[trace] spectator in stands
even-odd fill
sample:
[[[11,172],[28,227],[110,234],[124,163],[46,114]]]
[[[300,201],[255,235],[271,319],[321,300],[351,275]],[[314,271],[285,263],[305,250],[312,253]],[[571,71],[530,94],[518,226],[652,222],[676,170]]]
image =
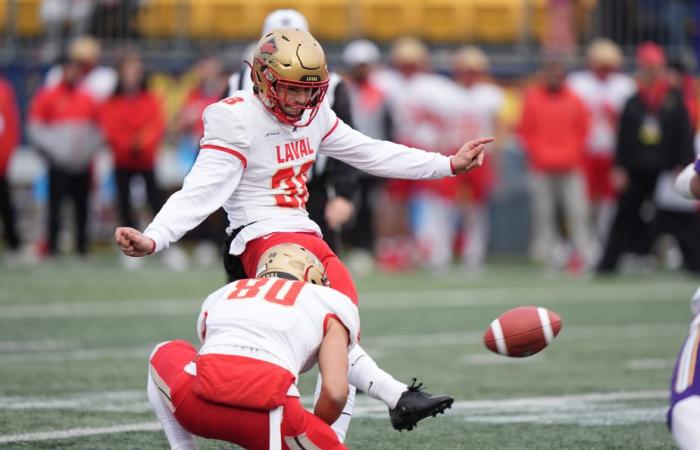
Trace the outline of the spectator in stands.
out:
[[[4,235],[9,251],[7,259],[9,263],[15,262],[19,256],[20,240],[17,230],[16,217],[11,195],[11,191],[8,181],[8,169],[12,156],[15,151],[19,141],[20,125],[19,113],[13,88],[7,80],[0,78],[0,216],[4,229]]]
[[[585,103],[591,113],[591,126],[586,140],[585,169],[588,196],[591,203],[592,224],[598,247],[602,247],[613,218],[617,194],[613,185],[612,174],[619,116],[626,101],[636,91],[636,85],[633,79],[627,75],[619,72],[622,62],[622,54],[619,48],[613,41],[606,39],[597,39],[590,44],[587,53],[588,69],[570,74],[567,79],[567,84]]]
[[[98,108],[92,97],[85,91],[79,88],[83,72],[80,64],[73,59],[69,59],[63,64],[61,81],[57,85],[43,87],[35,96],[32,102],[29,115],[28,135],[31,143],[46,157],[49,170],[48,253],[55,256],[59,250],[58,240],[60,228],[61,208],[64,197],[69,196],[74,202],[76,245],[79,254],[85,256],[89,250],[89,241],[87,232],[89,199],[91,184],[91,165],[93,156],[102,143],[98,119]]]
[[[598,266],[599,273],[611,273],[616,270],[620,256],[625,252],[633,250],[641,254],[649,253],[656,232],[654,228],[654,195],[659,177],[665,171],[679,171],[693,159],[692,133],[688,114],[681,91],[672,88],[667,77],[665,52],[655,43],[644,43],[638,48],[637,61],[639,67],[638,91],[626,104],[620,120],[615,162],[615,180],[621,195],[617,211],[603,256]],[[700,249],[694,256],[687,246],[695,241],[678,240],[685,257],[685,262],[690,270],[700,270]],[[690,214],[681,219],[686,224],[679,227],[692,226],[694,214]]]
[[[531,255],[535,260],[556,266],[566,263],[569,270],[576,273],[587,268],[587,264],[591,264],[589,228],[587,224],[588,206],[583,175],[583,159],[590,120],[589,113],[583,101],[564,84],[565,74],[563,64],[553,57],[544,62],[540,80],[525,93],[522,115],[519,127],[519,133],[529,160],[533,226],[533,239],[531,245]],[[560,246],[557,237],[557,208],[562,208],[566,226],[574,251],[563,261],[558,260],[557,250]]]
[[[161,195],[155,179],[154,172],[157,154],[164,134],[165,122],[159,99],[147,90],[144,66],[140,55],[134,52],[128,52],[122,56],[117,66],[119,79],[115,93],[102,107],[100,117],[103,133],[114,157],[116,176],[118,206],[121,226],[140,227],[132,207],[130,191],[131,180],[135,177],[141,177],[145,183],[148,202],[151,209],[155,214],[162,205]]]
[[[450,129],[455,134],[454,145],[461,139],[469,140],[480,135],[494,136],[497,142],[501,142],[505,134],[505,126],[500,116],[505,100],[504,92],[499,86],[487,80],[489,69],[489,60],[485,53],[477,47],[467,45],[456,52],[452,61],[453,77],[460,87],[458,99],[455,103],[456,109],[451,112],[454,122]],[[465,241],[463,256],[465,267],[471,270],[477,270],[482,267],[488,250],[490,222],[488,209],[494,177],[494,154],[499,150],[495,145],[492,150],[485,156],[484,163],[478,172],[464,174],[459,176],[458,199],[463,226]]]
[[[112,95],[117,83],[117,76],[116,72],[113,68],[99,65],[101,54],[101,45],[95,38],[86,35],[78,37],[71,41],[68,50],[68,58],[79,67],[80,73],[80,79],[78,87],[82,90],[86,91],[95,101],[102,102]],[[62,71],[63,67],[59,64],[52,67],[47,73],[45,83],[46,87],[52,87],[58,84],[63,80]]]
[[[350,42],[345,48],[342,55],[347,72],[345,78],[347,85],[355,128],[370,137],[381,140],[388,140],[392,135],[392,123],[385,94],[378,88],[371,77],[381,59],[379,48],[372,41],[360,39]],[[344,230],[344,240],[352,247],[346,258],[347,264],[354,273],[367,273],[372,270],[375,241],[375,210],[381,179],[362,172],[359,176],[355,201],[356,215]]]

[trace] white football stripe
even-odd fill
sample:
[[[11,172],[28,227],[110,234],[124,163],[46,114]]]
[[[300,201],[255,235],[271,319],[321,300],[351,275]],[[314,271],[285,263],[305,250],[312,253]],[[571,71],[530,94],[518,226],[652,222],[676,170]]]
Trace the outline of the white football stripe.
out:
[[[549,316],[548,311],[544,308],[538,306],[537,310],[545,339],[546,343],[549,344],[554,337],[554,335]]]
[[[495,319],[490,325],[494,338],[495,343],[498,351],[501,355],[508,356],[508,350],[505,342],[503,333],[499,319]]]

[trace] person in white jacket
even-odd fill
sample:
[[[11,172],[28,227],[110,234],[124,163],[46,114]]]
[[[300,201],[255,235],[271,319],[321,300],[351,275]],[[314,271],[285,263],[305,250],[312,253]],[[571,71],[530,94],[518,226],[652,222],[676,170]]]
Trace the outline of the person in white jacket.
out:
[[[224,265],[233,279],[254,277],[259,259],[272,246],[283,243],[298,243],[320,259],[327,271],[330,286],[357,302],[358,295],[349,271],[323,240],[318,226],[309,219],[305,206],[308,196],[306,185],[307,174],[318,154],[326,154],[376,176],[420,179],[445,177],[481,166],[486,146],[493,138],[481,138],[466,143],[452,156],[431,153],[384,141],[373,140],[344,124],[323,100],[329,79],[324,52],[319,44],[307,31],[283,27],[267,34],[260,40],[253,63],[254,91],[238,91],[232,96],[208,107],[203,114],[205,129],[197,159],[181,190],[173,194],[143,233],[133,228],[117,228],[114,238],[126,256],[141,257],[160,251],[179,239],[222,205],[230,221]],[[450,402],[399,382],[378,367],[358,345],[350,355],[351,368],[349,380],[352,385],[383,401],[391,409],[392,425],[397,429],[412,429],[418,420],[444,410]]]

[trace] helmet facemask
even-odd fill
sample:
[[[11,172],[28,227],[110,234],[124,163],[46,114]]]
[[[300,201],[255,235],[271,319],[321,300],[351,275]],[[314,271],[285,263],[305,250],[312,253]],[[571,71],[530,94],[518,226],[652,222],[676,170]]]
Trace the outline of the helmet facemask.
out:
[[[280,121],[296,127],[304,127],[309,125],[316,115],[328,88],[329,78],[324,53],[317,41],[307,32],[299,29],[283,28],[274,31],[264,36],[258,44],[253,61],[251,74],[255,92],[266,108]]]
[[[263,83],[267,85],[267,94],[263,99],[263,103],[278,120],[297,127],[305,127],[309,125],[318,112],[319,108],[328,88],[328,80],[320,81],[298,81],[281,78],[269,67],[264,67],[263,72]],[[308,110],[308,115],[303,117]]]

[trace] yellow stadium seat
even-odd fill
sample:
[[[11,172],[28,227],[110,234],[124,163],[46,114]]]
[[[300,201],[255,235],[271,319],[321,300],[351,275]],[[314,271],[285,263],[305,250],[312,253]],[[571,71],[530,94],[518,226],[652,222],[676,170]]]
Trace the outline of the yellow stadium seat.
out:
[[[195,37],[213,39],[242,39],[251,40],[259,38],[264,14],[259,2],[247,0],[192,0],[192,35]]]
[[[23,0],[21,1],[16,1],[15,6],[16,20],[15,25],[18,36],[23,37],[33,37],[42,34],[42,25],[40,20],[39,11],[41,3],[41,0]]]
[[[471,0],[426,0],[419,3],[418,31],[419,35],[427,40],[457,42],[473,38],[474,32],[473,9],[471,6]]]
[[[382,40],[391,40],[403,35],[414,34],[418,31],[417,28],[418,4],[421,0],[359,0],[359,18],[358,29],[359,33],[371,39]]]
[[[8,5],[7,0],[0,0],[0,30],[5,30],[7,23]]]
[[[152,38],[170,38],[175,37],[181,34],[187,35],[189,32],[188,22],[186,20],[190,15],[189,2],[186,0],[149,0],[140,8],[137,20],[139,32],[142,36]]]
[[[356,34],[353,24],[351,1],[347,0],[319,0],[314,2],[314,6],[309,9],[308,20],[309,18],[311,32],[320,40],[341,41],[352,37]]]
[[[474,19],[476,39],[483,42],[502,43],[516,42],[521,36],[524,18],[523,0],[473,0],[472,2],[474,9]]]
[[[528,6],[529,10],[528,14],[529,20],[526,21],[526,30],[529,35],[535,37],[537,41],[542,41],[549,26],[549,0],[528,0]]]

